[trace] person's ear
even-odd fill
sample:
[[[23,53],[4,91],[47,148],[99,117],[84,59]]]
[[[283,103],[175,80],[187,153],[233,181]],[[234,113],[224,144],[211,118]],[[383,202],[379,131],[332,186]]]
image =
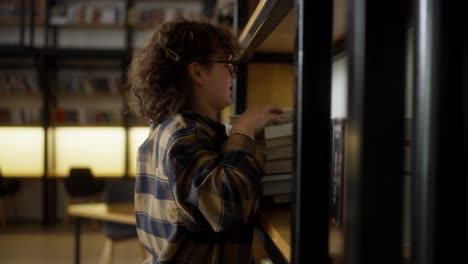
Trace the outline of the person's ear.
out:
[[[196,62],[193,62],[188,65],[188,72],[191,78],[195,84],[202,85],[203,81],[203,75],[202,68],[200,64]]]

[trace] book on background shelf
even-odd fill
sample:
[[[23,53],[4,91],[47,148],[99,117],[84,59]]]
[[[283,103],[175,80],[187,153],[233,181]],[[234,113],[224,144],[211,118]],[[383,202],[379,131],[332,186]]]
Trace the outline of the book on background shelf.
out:
[[[57,110],[56,108],[55,120],[58,124],[62,124],[71,123],[75,124],[79,123],[79,115],[77,110],[76,109],[66,108],[58,108]]]
[[[141,25],[144,26],[152,26],[157,25],[164,22],[173,20],[179,17],[183,17],[190,20],[198,20],[201,16],[201,4],[193,1],[185,1],[185,3],[172,4],[167,1],[166,3],[163,1],[157,1],[153,2],[145,1],[137,1],[134,5],[128,12],[128,16],[129,24],[135,26]]]
[[[0,73],[0,93],[9,94],[35,94],[39,93],[39,88],[37,83],[32,76],[26,74],[8,73]]]
[[[106,110],[92,110],[87,112],[86,123],[91,124],[116,124],[120,121],[118,118],[118,114],[112,111]]]
[[[41,124],[41,109],[36,107],[24,106],[19,107],[11,108],[4,107],[0,108],[0,123],[10,125],[18,125],[37,124]]]
[[[66,4],[59,4],[53,7],[50,12],[51,14],[50,23],[57,26],[64,25],[123,25],[125,17],[125,5],[124,1],[101,1],[97,2],[78,2]]]
[[[12,122],[11,112],[10,109],[1,107],[3,108],[0,108],[0,123],[4,124],[8,124]]]
[[[330,175],[331,179],[330,189],[330,220],[333,225],[340,226],[342,225],[344,190],[344,166],[343,168],[344,160],[344,136],[345,124],[343,119],[332,119],[332,144],[331,171]]]
[[[119,78],[111,76],[100,76],[98,77],[78,77],[64,78],[59,80],[59,88],[62,94],[72,94],[95,95],[110,95],[117,96],[122,94],[124,84],[122,78]]]
[[[21,17],[22,9],[21,1],[17,0],[2,0],[0,3],[0,24],[5,21],[13,20],[19,23]],[[45,16],[45,0],[34,0],[34,18],[36,22],[41,22]],[[29,15],[31,12],[31,8],[30,1],[24,1],[23,12],[27,21],[29,21]]]
[[[41,111],[39,109],[27,107],[23,107],[19,109],[20,123],[25,124],[31,124],[36,123],[36,124],[40,123],[40,115]]]

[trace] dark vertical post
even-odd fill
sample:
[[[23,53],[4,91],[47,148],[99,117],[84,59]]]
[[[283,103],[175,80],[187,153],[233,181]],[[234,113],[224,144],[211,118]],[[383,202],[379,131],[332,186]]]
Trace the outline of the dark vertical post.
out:
[[[21,0],[20,3],[20,19],[19,23],[20,37],[20,46],[23,47],[25,46],[25,24],[26,16],[25,12],[26,8],[25,1],[27,0]]]
[[[414,76],[414,94],[413,149],[413,167],[412,188],[412,246],[411,253],[412,263],[421,263],[429,264],[434,263],[434,220],[435,214],[434,210],[436,166],[437,155],[436,136],[436,129],[438,125],[436,116],[438,104],[439,62],[439,32],[440,18],[438,14],[439,5],[437,0],[415,0],[415,32],[414,59],[415,63]]]
[[[49,95],[48,98],[47,112],[48,124],[47,128],[55,128],[56,124],[51,121],[53,121],[52,116],[54,114],[57,107],[57,98],[56,91],[53,90],[55,86],[53,82],[57,83],[57,71],[58,73],[57,64],[57,57],[46,56],[46,65],[47,91]],[[58,178],[53,174],[51,178],[48,173],[49,189],[50,189],[49,194],[50,207],[49,214],[49,220],[50,224],[55,224],[57,219],[57,204],[58,200],[57,193],[57,186]],[[55,130],[49,139],[49,151],[48,155],[49,165],[53,167],[55,173],[56,165],[55,163],[56,159],[55,149],[56,151]]]
[[[51,25],[48,21],[49,28],[51,29],[52,33],[52,49],[53,49],[55,53],[55,49],[56,50],[58,45],[58,41],[59,27],[55,25]],[[59,2],[56,0],[47,0],[50,1],[49,4],[50,5],[49,8],[51,8],[58,4],[57,2]],[[49,15],[50,17],[50,12]]]
[[[413,206],[415,210],[413,226],[413,263],[468,263],[466,227],[467,223],[467,188],[466,147],[467,132],[464,126],[466,119],[464,112],[466,105],[465,77],[467,73],[464,58],[467,48],[464,44],[466,25],[464,18],[467,6],[461,1],[417,0],[418,16],[416,28],[417,43],[416,64],[415,124],[416,132],[419,137],[414,155],[415,165]],[[432,57],[432,61],[426,60]]]
[[[73,220],[75,220],[75,247],[74,251],[75,249],[74,255],[75,253],[75,259],[74,263],[76,264],[80,264],[81,250],[81,218],[79,217],[77,217]]]
[[[48,78],[48,72],[47,68],[48,66],[46,56],[43,54],[39,54],[36,62],[38,69],[40,88],[42,92],[42,111],[41,115],[42,119],[42,125],[44,132],[44,162],[43,160],[44,169],[42,179],[42,219],[42,225],[48,225],[51,223],[50,218],[50,194],[48,168],[49,164],[49,145],[48,128],[50,127],[49,104],[50,94]]]
[[[244,63],[239,65],[235,82],[234,81],[233,93],[234,103],[233,114],[239,114],[245,111],[247,104],[247,94],[248,72],[248,65]],[[237,0],[236,2],[234,20],[234,27],[235,31],[239,34],[246,24],[248,20],[249,14],[249,0]]]
[[[50,16],[50,8],[51,8],[50,4],[50,0],[46,0],[45,7],[45,19],[44,38],[44,45],[45,49],[49,48],[49,38],[50,22],[49,24]]]
[[[313,1],[297,0],[295,6],[296,17],[295,62],[294,117],[294,151],[293,158],[294,188],[292,224],[291,228],[292,242],[292,263],[310,263],[312,258],[314,263],[328,263],[329,209],[329,182],[331,143],[330,130],[331,102],[332,26],[333,2],[326,0]]]
[[[125,50],[129,53],[133,48],[133,42],[132,44],[133,36],[133,29],[129,22],[128,14],[130,9],[133,5],[133,1],[131,0],[127,0],[125,1],[124,18],[125,40]]]
[[[56,220],[56,205],[57,201],[56,190],[56,179],[50,177],[49,172],[50,161],[52,160],[50,148],[54,144],[53,139],[50,138],[48,132],[51,125],[51,118],[50,114],[52,93],[51,88],[50,72],[49,68],[51,67],[50,58],[47,54],[41,53],[36,54],[39,72],[40,83],[43,96],[42,123],[44,131],[44,170],[42,180],[42,224],[46,226],[54,224]],[[50,17],[50,7],[54,4],[54,0],[46,0],[44,40],[44,45],[47,50],[49,43],[49,35],[50,25],[49,21]],[[31,15],[31,19],[33,19],[33,15]],[[34,38],[33,34],[30,38]]]
[[[52,49],[55,50],[57,49],[58,43],[58,35],[59,33],[58,26],[53,26],[51,27],[52,31]]]
[[[34,47],[35,21],[35,0],[29,0],[30,11],[29,18],[30,16],[29,25],[29,45],[30,47]]]
[[[462,93],[463,116],[463,123],[464,127],[463,131],[464,135],[464,146],[465,154],[464,158],[465,170],[465,178],[468,173],[468,138],[466,135],[468,132],[468,74],[464,74],[463,73],[462,87],[463,95]],[[463,51],[463,55],[462,72],[467,73],[468,71],[468,26],[465,22],[463,30],[463,47],[465,47]],[[463,250],[464,252],[468,252],[468,229],[465,225],[465,247]],[[468,180],[465,180],[465,186],[464,184],[465,192],[463,200],[468,201],[468,195],[466,191],[468,188]],[[465,218],[468,211],[468,202],[464,206]]]
[[[351,0],[348,4],[348,50],[349,54],[348,105],[348,126],[346,130],[346,180],[344,224],[345,238],[345,258],[347,264],[388,263],[402,263],[402,210],[404,119],[405,62],[408,6],[405,0],[397,0],[388,5],[382,5],[379,1]]]
[[[131,59],[133,50],[133,28],[130,24],[128,15],[129,11],[133,5],[133,0],[126,0],[125,9],[125,30],[126,42],[125,51],[121,59],[122,69],[122,80],[125,81],[126,77],[127,69]],[[129,138],[130,120],[131,116],[130,114],[128,105],[126,101],[126,97],[124,94],[123,99],[123,111],[121,115],[122,120],[125,131],[125,152],[124,150],[125,156],[124,165],[125,171],[124,176],[128,178],[129,164],[129,150],[130,152],[129,143],[130,139]]]

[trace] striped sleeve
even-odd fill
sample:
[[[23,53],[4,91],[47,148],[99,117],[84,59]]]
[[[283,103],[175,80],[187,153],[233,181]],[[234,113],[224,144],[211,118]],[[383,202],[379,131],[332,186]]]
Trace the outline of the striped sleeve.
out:
[[[221,150],[217,149],[211,138],[198,127],[196,132],[179,138],[173,141],[168,153],[168,169],[174,178],[173,190],[176,201],[186,217],[189,229],[193,230],[200,223],[208,223],[215,232],[221,232],[247,223],[252,220],[255,205],[259,195],[264,158],[262,149],[249,137],[239,134],[233,135],[226,140]]]

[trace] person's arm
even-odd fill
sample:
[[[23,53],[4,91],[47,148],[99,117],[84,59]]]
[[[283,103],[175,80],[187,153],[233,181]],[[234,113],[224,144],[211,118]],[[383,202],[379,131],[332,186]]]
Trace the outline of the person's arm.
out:
[[[219,153],[211,140],[202,128],[197,128],[195,132],[179,138],[175,140],[169,150],[168,157],[168,168],[175,180],[173,189],[176,201],[188,219],[191,219],[189,229],[198,225],[206,220],[214,231],[219,232],[247,223],[252,219],[254,208],[261,186],[261,179],[263,171],[264,154],[254,141],[247,136],[240,134],[235,134],[229,137]]]

